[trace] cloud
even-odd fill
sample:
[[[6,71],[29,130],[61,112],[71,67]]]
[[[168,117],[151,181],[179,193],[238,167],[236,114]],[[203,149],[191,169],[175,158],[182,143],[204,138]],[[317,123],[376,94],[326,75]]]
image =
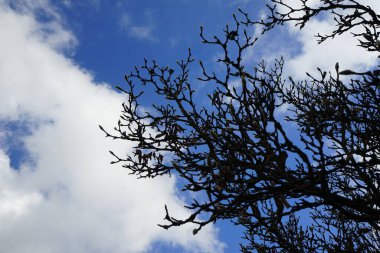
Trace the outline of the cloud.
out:
[[[285,79],[289,76],[296,80],[303,80],[307,79],[306,71],[312,75],[318,76],[317,67],[335,74],[335,65],[338,61],[341,69],[352,69],[359,72],[366,71],[370,68],[374,67],[378,62],[378,54],[375,52],[368,52],[364,49],[358,46],[357,38],[353,37],[350,31],[338,36],[333,39],[328,39],[319,45],[315,36],[316,34],[329,34],[329,32],[336,28],[336,24],[333,18],[328,14],[326,15],[321,15],[309,21],[302,30],[294,26],[295,23],[289,22],[282,26],[278,26],[272,30],[262,35],[260,27],[256,26],[252,34],[259,39],[255,45],[247,50],[243,57],[244,63],[248,69],[262,59],[266,62],[267,66],[273,64],[275,59],[279,59],[282,55],[285,60],[284,70],[282,75]],[[360,3],[371,6],[376,13],[380,13],[380,1],[373,1],[370,3],[364,0],[359,0]],[[293,8],[299,8],[302,2],[301,0],[285,2]],[[321,4],[321,1],[313,0],[308,0],[307,5],[314,8]],[[286,104],[279,108],[279,115],[287,112],[289,105]],[[259,12],[259,18],[265,18],[269,10],[265,9]],[[279,7],[281,11],[286,11],[285,7]],[[273,1],[267,0],[267,4]],[[297,17],[296,13],[293,17]],[[288,122],[283,123],[288,125]]]
[[[145,22],[144,24],[137,24],[132,20],[132,16],[128,13],[125,13],[121,16],[120,21],[120,26],[123,30],[127,31],[129,36],[139,39],[143,39],[152,41],[156,41],[157,39],[153,34],[155,28],[154,21],[154,13],[153,11],[149,9],[145,11],[143,15]]]
[[[316,72],[316,67],[334,72],[334,67],[336,62],[340,63],[341,69],[354,69],[357,71],[365,71],[376,64],[378,58],[376,53],[368,52],[364,49],[358,46],[359,42],[349,31],[333,39],[329,39],[319,45],[315,36],[317,33],[324,34],[329,34],[334,29],[336,29],[336,21],[329,15],[321,19],[315,19],[311,21],[301,30],[293,26],[288,26],[290,34],[301,44],[301,50],[299,54],[295,55],[289,60],[287,62],[288,71],[297,78],[302,78],[302,74],[304,77],[306,70],[310,73]],[[371,5],[376,12],[380,12],[380,3],[372,3]],[[317,1],[311,1],[311,5],[315,6]],[[362,29],[359,27],[352,31],[357,31]],[[369,4],[364,1],[363,0],[364,4]]]
[[[287,60],[287,66],[289,73],[298,79],[305,75],[305,72],[316,73],[316,67],[327,70],[333,70],[336,62],[340,62],[341,69],[354,69],[357,71],[365,71],[376,64],[378,58],[376,53],[368,52],[364,49],[358,46],[358,40],[350,33],[346,33],[333,39],[329,39],[319,45],[315,37],[317,31],[321,34],[327,34],[335,28],[335,22],[330,18],[322,20],[312,20],[302,31],[297,31],[293,29],[289,29],[291,34],[295,36],[297,41],[301,43],[301,52]]]
[[[233,5],[245,5],[251,2],[251,0],[235,0],[230,3],[231,7]]]
[[[290,75],[291,75],[298,79],[304,77],[306,72],[312,73],[316,73],[316,67],[327,70],[333,70],[336,62],[340,62],[341,69],[354,69],[358,71],[363,71],[375,65],[377,60],[377,55],[373,53],[365,51],[363,48],[357,46],[358,42],[349,32],[333,39],[328,40],[321,44],[318,44],[315,37],[315,32],[318,31],[322,34],[327,34],[333,26],[333,22],[329,20],[319,21],[314,20],[310,22],[304,30],[300,31],[291,31],[292,33],[301,44],[301,52],[287,60],[287,67]]]
[[[367,52],[362,48],[358,47],[358,41],[348,32],[333,39],[329,39],[319,45],[315,36],[316,34],[329,34],[332,30],[336,28],[336,24],[331,15],[321,15],[316,18],[310,20],[302,30],[295,26],[295,22],[288,22],[283,26],[279,26],[265,35],[259,35],[258,45],[250,50],[246,56],[247,62],[252,60],[252,57],[260,55],[265,59],[269,61],[274,58],[282,55],[285,56],[286,66],[289,73],[298,77],[305,76],[306,71],[310,72],[319,67],[327,69],[333,69],[337,61],[341,62],[343,67],[364,69],[375,64],[377,57],[374,53]],[[314,8],[321,4],[321,1],[312,0],[308,0],[307,5]],[[294,1],[288,4],[293,8],[300,8],[302,1]],[[369,4],[376,12],[380,12],[380,2]],[[283,12],[287,11],[287,7],[279,6],[279,10]],[[265,18],[268,9],[261,14],[261,18]],[[260,51],[265,53],[256,52],[258,46],[264,47]],[[301,16],[296,13],[292,17]],[[255,36],[257,33],[261,29],[256,29]],[[365,1],[358,1],[368,5]]]
[[[0,30],[2,34],[0,44],[0,208],[0,252],[14,253],[33,252],[47,253],[74,252],[78,253],[97,252],[146,252],[156,242],[173,244],[194,252],[223,252],[223,244],[218,241],[216,228],[210,226],[196,236],[191,235],[192,226],[164,231],[155,224],[163,222],[165,202],[178,216],[184,216],[188,213],[183,207],[183,201],[177,194],[175,178],[162,177],[155,180],[138,180],[121,167],[108,164],[111,158],[106,151],[111,149],[120,154],[130,151],[131,143],[110,141],[98,129],[98,123],[110,130],[117,120],[124,97],[110,89],[108,85],[94,82],[90,74],[64,55],[65,50],[74,50],[76,38],[61,25],[59,13],[46,1],[18,1],[20,7],[3,0],[0,4]],[[30,157],[15,168],[11,164],[12,159],[20,159],[13,155],[9,139],[16,140]],[[2,127],[8,123],[27,129],[26,134],[18,135],[16,130]],[[36,20],[36,14],[47,11],[50,18],[41,22]]]

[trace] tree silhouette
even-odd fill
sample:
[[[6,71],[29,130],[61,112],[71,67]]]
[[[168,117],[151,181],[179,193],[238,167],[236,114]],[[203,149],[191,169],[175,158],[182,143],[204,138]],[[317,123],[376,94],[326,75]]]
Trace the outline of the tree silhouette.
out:
[[[269,66],[263,60],[249,73],[242,59],[245,53],[256,41],[249,31],[254,26],[261,27],[264,33],[286,22],[303,28],[308,21],[323,13],[333,16],[336,23],[335,29],[329,34],[316,34],[320,43],[350,31],[358,38],[360,48],[376,53],[380,51],[379,38],[380,16],[370,7],[353,0],[321,0],[317,6],[310,6],[307,0],[297,1],[297,8],[288,5],[282,0],[272,0],[268,6],[268,16],[261,20],[252,20],[248,14],[241,10],[234,17],[234,27],[227,26],[222,36],[208,39],[201,28],[201,38],[204,44],[219,46],[223,53],[219,61],[226,69],[222,75],[209,72],[201,61],[199,66],[204,74],[198,79],[215,87],[208,96],[212,106],[201,107],[193,98],[195,93],[190,82],[189,72],[194,61],[190,51],[186,59],[177,63],[177,68],[161,67],[154,61],[147,62],[126,76],[126,88],[116,87],[126,93],[127,100],[123,105],[122,115],[113,133],[102,129],[108,137],[132,141],[136,144],[133,154],[122,157],[111,152],[115,159],[114,163],[120,163],[140,178],[153,177],[173,173],[185,180],[184,191],[202,192],[202,200],[194,199],[188,207],[193,214],[183,220],[174,218],[165,206],[167,223],[160,226],[166,229],[188,223],[195,223],[194,235],[206,225],[224,219],[229,220],[245,227],[245,244],[241,246],[242,252],[380,252],[380,246],[380,86],[379,81],[380,69],[371,69],[363,73],[352,70],[341,70],[337,62],[334,71],[328,72],[318,69],[319,74],[314,76],[307,74],[306,81],[296,81],[282,76],[284,61],[281,57]],[[165,103],[153,105],[155,111],[140,110],[139,100],[146,85],[154,87],[156,95],[162,97]],[[289,134],[289,125],[298,134]],[[238,80],[240,85],[230,85],[233,80]],[[278,112],[285,107],[287,112]]]

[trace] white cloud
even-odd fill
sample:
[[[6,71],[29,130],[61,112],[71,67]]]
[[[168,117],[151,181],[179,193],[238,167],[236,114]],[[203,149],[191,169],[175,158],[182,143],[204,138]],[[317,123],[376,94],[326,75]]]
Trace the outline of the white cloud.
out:
[[[230,5],[245,5],[251,2],[251,0],[235,0],[231,2]]]
[[[130,29],[130,34],[138,38],[145,39],[153,39],[152,36],[153,27],[149,26],[132,26]]]
[[[296,31],[290,28],[291,34],[295,36],[297,41],[301,42],[301,52],[287,61],[286,66],[288,68],[289,74],[297,78],[301,78],[305,76],[305,72],[316,73],[316,67],[327,70],[333,70],[336,62],[340,62],[341,69],[353,69],[357,71],[363,71],[375,65],[377,61],[377,54],[372,52],[367,52],[362,48],[357,46],[359,42],[350,33],[346,33],[333,39],[329,39],[319,45],[315,37],[317,31],[323,34],[328,34],[334,26],[334,22],[330,19],[320,21],[314,20],[310,22],[302,31]]]
[[[71,0],[63,0],[62,3],[63,5],[69,8],[73,5],[72,4]]]
[[[118,117],[124,97],[111,90],[107,85],[94,83],[91,75],[63,55],[61,50],[68,47],[72,49],[75,40],[74,36],[60,25],[59,16],[47,1],[38,1],[41,5],[34,5],[17,12],[8,7],[8,2],[0,0],[0,29],[1,33],[0,48],[0,122],[7,122],[11,121],[32,126],[29,135],[15,136],[13,131],[0,129],[0,135],[4,140],[4,135],[20,141],[33,160],[22,164],[18,170],[11,168],[9,155],[5,152],[8,148],[4,142],[0,151],[0,228],[0,252],[14,253],[33,252],[45,253],[74,252],[78,253],[97,252],[146,252],[153,243],[159,241],[175,244],[196,252],[222,252],[223,246],[216,238],[217,230],[210,226],[196,236],[191,233],[193,227],[189,226],[164,231],[155,224],[162,222],[165,202],[178,216],[184,216],[187,212],[183,207],[183,202],[177,195],[174,178],[163,177],[156,180],[138,180],[118,165],[109,165],[110,157],[107,150],[111,149],[119,153],[124,153],[130,151],[130,144],[125,142],[117,143],[105,138],[96,125],[101,124],[110,130]],[[51,20],[47,23],[40,23],[35,20],[33,7],[43,11],[51,11]],[[37,1],[17,1],[31,4]]]
[[[155,26],[154,17],[154,13],[153,11],[148,9],[144,12],[143,16],[145,20],[146,21],[142,24],[137,24],[133,21],[131,16],[129,13],[125,13],[121,16],[120,21],[120,27],[124,30],[128,32],[129,36],[139,39],[144,39],[152,41],[156,41],[157,39],[153,34]]]
[[[285,48],[289,49],[284,52],[284,48],[280,45],[278,50],[273,50],[266,58],[273,58],[274,53],[278,57],[280,54],[285,55],[285,69],[286,74],[291,75],[297,79],[305,79],[305,73],[317,74],[316,67],[326,70],[331,70],[333,74],[336,61],[340,63],[341,69],[354,69],[357,71],[367,70],[376,64],[378,58],[376,53],[370,52],[366,52],[363,48],[356,46],[359,44],[356,38],[355,39],[349,31],[344,34],[333,39],[329,39],[318,45],[315,35],[319,34],[329,34],[332,30],[336,28],[334,19],[328,15],[321,18],[310,20],[302,30],[294,26],[294,23],[289,23],[285,26],[290,37],[294,38],[293,45],[291,41],[286,41]],[[310,0],[306,3],[311,7],[315,7],[321,2],[314,0]],[[380,2],[378,3],[370,3],[376,12],[380,13]],[[299,50],[296,54],[290,53],[290,49],[295,46],[300,46]],[[291,6],[296,7],[300,7],[300,1],[294,1]],[[286,11],[283,7],[281,10]],[[278,41],[273,42],[278,44]]]

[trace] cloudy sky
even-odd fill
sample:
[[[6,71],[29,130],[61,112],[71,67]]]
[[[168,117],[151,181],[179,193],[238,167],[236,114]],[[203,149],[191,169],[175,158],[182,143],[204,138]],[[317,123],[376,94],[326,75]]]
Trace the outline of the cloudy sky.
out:
[[[184,216],[189,212],[182,207],[186,202],[186,196],[182,195],[175,177],[163,177],[153,180],[138,180],[118,165],[110,165],[111,158],[107,150],[123,153],[131,152],[131,143],[108,140],[98,128],[99,123],[109,130],[116,123],[125,97],[114,90],[113,85],[123,85],[123,76],[135,66],[143,63],[143,58],[156,59],[163,65],[169,65],[186,56],[187,48],[192,47],[196,59],[203,59],[212,66],[212,61],[219,53],[212,48],[202,46],[198,35],[200,25],[204,25],[206,32],[211,35],[220,33],[226,23],[232,23],[231,15],[239,6],[250,12],[254,18],[263,14],[263,1],[237,0],[228,2],[219,0],[149,0],[145,1],[129,0],[61,0],[0,0],[0,248],[0,252],[19,253],[29,252],[50,253],[73,252],[82,253],[105,252],[237,252],[241,230],[226,222],[207,227],[196,236],[192,235],[192,226],[163,230],[156,225],[163,222],[165,203],[175,212],[176,217]],[[269,60],[284,54],[287,64],[287,73],[302,79],[303,73],[318,66],[325,69],[332,69],[338,60],[344,68],[365,68],[376,64],[376,55],[365,53],[362,49],[355,47],[356,41],[348,35],[318,46],[313,37],[316,30],[322,32],[330,30],[333,22],[327,18],[314,21],[302,31],[286,26],[267,35],[247,54],[247,61],[256,61],[262,58]],[[145,101],[146,106],[156,99],[153,95]],[[202,90],[200,83],[195,83],[198,90]],[[380,12],[379,1],[376,8]],[[196,75],[200,69],[194,69]]]

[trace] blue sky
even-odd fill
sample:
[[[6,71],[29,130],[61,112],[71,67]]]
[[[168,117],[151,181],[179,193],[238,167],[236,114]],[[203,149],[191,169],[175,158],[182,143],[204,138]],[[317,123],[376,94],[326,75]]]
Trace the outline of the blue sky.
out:
[[[250,12],[252,17],[260,17],[265,1],[239,0],[227,2],[220,0],[183,0],[141,1],[101,0],[67,1],[0,0],[0,126],[0,225],[0,252],[18,253],[25,252],[76,252],[80,253],[105,252],[237,252],[242,230],[226,222],[208,226],[195,237],[191,232],[193,227],[187,226],[166,231],[155,225],[163,220],[165,203],[179,218],[189,213],[183,206],[187,200],[178,188],[180,184],[175,177],[164,177],[153,180],[138,180],[118,165],[110,165],[109,149],[121,153],[131,152],[131,143],[107,140],[98,128],[99,123],[110,130],[118,119],[124,97],[113,89],[113,85],[123,85],[123,76],[135,66],[142,64],[144,58],[155,59],[162,65],[172,65],[185,56],[190,46],[196,59],[203,59],[211,69],[220,70],[214,62],[218,52],[215,48],[202,45],[199,36],[199,26],[204,24],[206,35],[220,34],[226,23],[232,23],[232,14],[240,7]],[[313,72],[316,66],[332,70],[336,61],[344,62],[343,68],[359,67],[364,69],[376,63],[376,55],[366,54],[354,46],[357,42],[349,35],[317,47],[314,37],[315,30],[328,31],[334,22],[326,17],[312,22],[301,32],[287,25],[268,34],[245,56],[248,65],[263,59],[270,61],[283,54],[286,60],[286,74],[301,79],[305,71]],[[150,93],[142,102],[147,107],[158,98]],[[194,80],[194,86],[201,92],[206,87]],[[200,92],[199,103],[208,104]],[[199,74],[199,69],[194,65],[194,75]],[[378,11],[380,6],[374,4]]]

